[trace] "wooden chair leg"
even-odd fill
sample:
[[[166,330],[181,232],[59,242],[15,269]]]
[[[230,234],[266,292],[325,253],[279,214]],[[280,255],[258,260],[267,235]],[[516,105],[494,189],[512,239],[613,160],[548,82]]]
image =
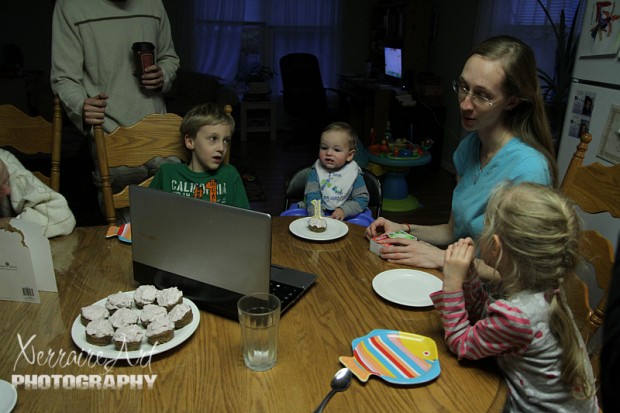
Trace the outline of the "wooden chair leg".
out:
[[[94,134],[97,151],[98,166],[99,170],[102,187],[102,194],[103,196],[105,217],[109,225],[116,225],[116,211],[114,206],[113,195],[110,180],[106,149],[104,140],[105,138],[105,134],[101,126],[94,126]]]

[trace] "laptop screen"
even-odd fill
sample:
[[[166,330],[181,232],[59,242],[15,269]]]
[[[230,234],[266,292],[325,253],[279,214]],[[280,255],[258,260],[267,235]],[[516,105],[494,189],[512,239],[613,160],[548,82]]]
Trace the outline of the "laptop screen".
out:
[[[271,218],[269,214],[182,196],[140,186],[130,186],[130,202],[134,280],[141,284],[152,284],[159,288],[177,287],[183,291],[184,296],[195,302],[198,307],[235,319],[237,315],[236,302],[243,295],[258,292],[272,292],[275,284],[293,288],[295,295],[289,291],[282,303],[283,312],[297,300],[316,280],[316,275],[295,270],[271,265]]]
[[[258,292],[268,292],[271,260],[271,218],[268,214],[177,195],[132,185],[130,192],[133,262],[242,294]]]

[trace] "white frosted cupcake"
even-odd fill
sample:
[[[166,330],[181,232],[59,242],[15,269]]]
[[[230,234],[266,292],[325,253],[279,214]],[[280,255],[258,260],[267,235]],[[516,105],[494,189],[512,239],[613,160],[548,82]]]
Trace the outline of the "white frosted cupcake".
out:
[[[133,299],[130,294],[125,294],[121,292],[117,292],[108,296],[105,305],[105,307],[112,313],[121,308],[131,308],[133,305]]]
[[[140,315],[140,322],[146,327],[153,321],[159,318],[165,317],[167,314],[167,310],[163,307],[156,305],[152,304],[148,304],[144,306]]]
[[[155,302],[159,290],[153,285],[140,285],[135,291],[133,297],[137,307],[141,308],[148,304],[152,304]]]
[[[157,304],[161,306],[166,308],[167,311],[171,311],[174,306],[183,302],[183,293],[176,287],[171,287],[166,289],[160,290],[157,295]]]
[[[85,330],[86,337],[86,341],[91,344],[99,346],[105,346],[111,343],[114,332],[113,328],[110,321],[104,318],[98,318],[88,323]]]
[[[117,350],[135,351],[140,349],[145,332],[143,328],[136,324],[132,324],[118,329],[114,334],[112,340],[114,343]]]
[[[175,329],[179,329],[185,326],[190,323],[193,319],[193,314],[191,309],[189,305],[183,303],[175,306],[168,314],[168,319],[174,323]]]
[[[174,323],[167,318],[168,317],[164,317],[155,320],[149,324],[146,331],[146,335],[148,343],[152,345],[159,344],[163,344],[173,339],[174,337]]]
[[[134,311],[130,309],[126,308],[121,308],[113,313],[109,319],[115,329],[118,329],[132,324],[136,324],[138,320],[138,314]]]
[[[81,322],[85,327],[92,321],[98,319],[105,319],[109,317],[109,311],[105,307],[101,305],[96,305],[94,304],[86,307],[82,307],[81,312]]]

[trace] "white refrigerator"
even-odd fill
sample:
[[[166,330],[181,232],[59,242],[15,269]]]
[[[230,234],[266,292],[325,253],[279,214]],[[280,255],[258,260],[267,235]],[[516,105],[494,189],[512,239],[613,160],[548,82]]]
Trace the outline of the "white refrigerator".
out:
[[[561,180],[579,141],[579,131],[585,128],[593,135],[584,159],[583,165],[599,162],[604,165],[620,164],[620,21],[609,22],[610,16],[620,14],[620,7],[614,11],[612,2],[588,0],[586,7],[573,74],[573,79],[559,146],[558,155],[559,176]],[[620,232],[620,218],[614,218],[607,213],[589,214],[583,213],[585,227],[599,232],[613,243],[615,250]]]

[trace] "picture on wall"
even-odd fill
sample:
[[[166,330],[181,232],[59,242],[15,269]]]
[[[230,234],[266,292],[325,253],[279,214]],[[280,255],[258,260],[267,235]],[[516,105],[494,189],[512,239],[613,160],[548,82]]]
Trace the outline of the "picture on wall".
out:
[[[620,53],[620,29],[613,30],[615,26],[620,25],[620,10],[615,9],[615,1],[597,1],[591,9],[586,11],[586,16],[583,29],[584,31],[589,30],[590,35],[588,40],[592,40],[590,48],[585,48],[586,53],[582,56],[591,56],[614,55]]]

